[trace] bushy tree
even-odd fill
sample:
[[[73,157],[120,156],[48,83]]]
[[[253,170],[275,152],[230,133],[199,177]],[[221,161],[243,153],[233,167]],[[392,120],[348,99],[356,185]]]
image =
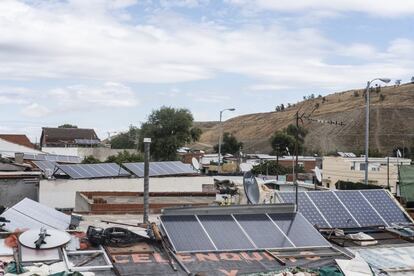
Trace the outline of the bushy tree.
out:
[[[123,150],[125,151],[120,152],[116,155],[109,156],[105,162],[108,163],[115,163],[119,164],[127,162],[143,162],[144,160],[144,158],[142,154],[140,153],[130,153],[129,151]]]
[[[271,138],[270,141],[273,151],[273,153],[279,156],[286,154],[287,152],[286,148],[288,148],[290,153],[293,153],[295,142],[294,137],[291,136],[286,133],[281,131],[277,131]]]
[[[78,126],[66,123],[64,124],[57,127],[59,128],[78,128]]]
[[[295,125],[291,124],[284,130],[289,136],[296,137],[296,133],[298,133],[298,138],[299,142],[303,144],[304,142],[304,140],[308,132],[305,128],[301,126],[297,127]]]
[[[137,149],[138,147],[140,132],[139,128],[136,127],[131,125],[128,131],[127,132],[121,133],[111,138],[109,142],[110,142],[111,148],[116,149]]]
[[[84,164],[88,164],[101,163],[101,161],[93,156],[91,155],[90,155],[86,157],[82,160],[83,165]]]
[[[191,113],[188,109],[167,107],[162,107],[158,110],[155,110],[150,114],[146,123],[142,124],[140,137],[143,138],[147,137],[152,139],[150,154],[154,160],[175,160],[177,156],[176,153],[177,149],[190,142],[197,141],[201,134],[201,129],[193,129],[193,117]],[[143,151],[143,143],[141,143],[141,148]]]
[[[225,132],[223,136],[223,139],[221,145],[221,154],[235,154],[239,152],[243,147],[243,143],[238,141],[236,137],[233,135],[227,132]],[[217,143],[214,147],[215,152],[219,153],[218,152],[218,149],[219,147]]]

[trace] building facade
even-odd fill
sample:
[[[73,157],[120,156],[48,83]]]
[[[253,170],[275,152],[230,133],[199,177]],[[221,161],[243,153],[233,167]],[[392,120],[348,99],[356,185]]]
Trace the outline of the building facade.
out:
[[[323,158],[323,166],[322,182],[323,186],[331,189],[335,189],[335,184],[339,181],[359,182],[364,184],[365,174],[365,162],[364,157],[356,157],[331,156]],[[386,187],[389,185],[392,193],[397,193],[398,177],[398,165],[408,165],[411,163],[411,159],[406,159],[391,157],[388,158],[369,158],[368,171],[369,169],[368,179],[370,184]]]

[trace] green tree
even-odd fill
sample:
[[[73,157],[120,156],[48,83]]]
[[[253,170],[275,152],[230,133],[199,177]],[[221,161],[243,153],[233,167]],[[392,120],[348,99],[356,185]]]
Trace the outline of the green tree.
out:
[[[236,137],[233,135],[227,132],[225,132],[223,136],[223,138],[221,146],[221,154],[235,154],[239,152],[243,147],[243,143],[238,141]],[[218,152],[218,145],[217,143],[214,147],[215,152]]]
[[[93,156],[91,155],[90,155],[86,157],[82,160],[83,165],[84,164],[88,164],[101,163],[101,161]]]
[[[130,153],[129,151],[123,150],[125,151],[120,152],[116,155],[109,156],[105,162],[108,163],[115,163],[119,164],[127,162],[143,162],[144,160],[144,158],[142,154],[140,153]]]
[[[291,124],[283,131],[287,134],[293,137],[296,137],[296,133],[298,133],[298,139],[301,144],[305,143],[304,142],[304,140],[308,132],[304,127],[300,126],[297,128],[295,125]]]
[[[78,128],[78,126],[66,123],[64,124],[57,127],[59,128]]]
[[[116,149],[137,149],[138,147],[138,143],[140,135],[140,129],[136,127],[131,125],[128,131],[126,132],[120,133],[117,135],[111,138],[109,142],[110,142],[111,148]]]
[[[183,146],[187,143],[197,141],[201,134],[200,131],[192,128],[193,122],[193,117],[191,113],[188,109],[179,108],[179,109],[168,107],[162,107],[158,110],[155,110],[150,114],[147,123],[142,124],[140,137],[144,138],[145,137],[152,138],[151,149],[151,155],[154,160],[175,160],[177,156],[176,153],[177,149]],[[143,143],[140,144],[142,151],[143,149]]]
[[[270,141],[273,151],[273,153],[279,156],[286,154],[286,148],[288,148],[290,153],[293,153],[294,149],[295,141],[294,137],[293,137],[285,132],[280,131],[276,131],[274,135],[271,137]]]

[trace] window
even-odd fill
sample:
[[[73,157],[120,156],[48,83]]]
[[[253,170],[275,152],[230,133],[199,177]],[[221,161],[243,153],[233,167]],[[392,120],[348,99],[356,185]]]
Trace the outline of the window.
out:
[[[364,171],[365,171],[365,163],[360,163],[359,166],[359,170]]]

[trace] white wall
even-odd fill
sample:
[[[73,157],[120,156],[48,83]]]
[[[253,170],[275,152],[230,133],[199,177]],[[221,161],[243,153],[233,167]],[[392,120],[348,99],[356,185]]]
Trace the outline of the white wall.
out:
[[[77,191],[126,191],[143,192],[143,178],[115,178],[113,179],[97,179],[75,180],[69,179],[41,180],[39,190],[39,202],[53,208],[75,208],[75,197]],[[214,184],[213,177],[203,176],[199,176],[195,177],[174,177],[150,178],[150,192],[202,192],[202,184]]]
[[[47,153],[60,155],[77,156],[78,156],[78,148],[76,147],[42,147],[42,151]]]

